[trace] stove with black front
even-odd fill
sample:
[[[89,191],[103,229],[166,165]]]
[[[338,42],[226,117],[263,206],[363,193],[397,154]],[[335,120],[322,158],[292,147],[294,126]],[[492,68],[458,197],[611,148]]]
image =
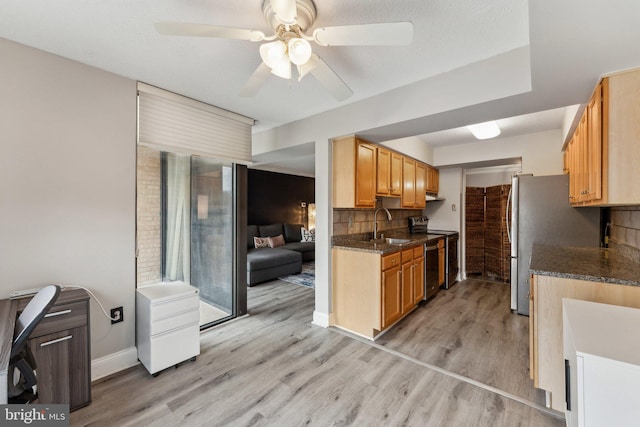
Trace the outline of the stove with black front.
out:
[[[441,289],[449,289],[452,285],[456,283],[459,270],[458,259],[458,250],[459,232],[446,230],[436,230],[428,228],[428,218],[425,216],[415,216],[408,219],[410,233],[415,234],[431,234],[444,236],[445,243],[444,258],[444,263],[445,275],[444,282],[439,284]],[[438,253],[437,248],[431,248],[431,254],[428,250],[430,245],[425,245],[425,263],[426,267],[425,276],[425,281],[429,281],[427,275],[431,276],[431,282],[433,282],[434,270],[437,274],[439,261],[436,254]],[[429,262],[429,258],[431,258],[431,267],[428,266]],[[430,286],[427,284],[427,290]]]

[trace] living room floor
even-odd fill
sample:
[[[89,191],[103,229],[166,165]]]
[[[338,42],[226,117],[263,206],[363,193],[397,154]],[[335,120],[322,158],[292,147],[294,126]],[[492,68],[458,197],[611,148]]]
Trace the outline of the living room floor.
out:
[[[417,358],[429,355],[453,370],[462,365],[462,359],[452,348],[449,366],[439,343],[431,345],[417,332],[423,329],[430,330],[429,324],[439,306],[455,306],[457,298],[477,301],[469,309],[477,312],[478,301],[494,298],[495,288],[470,281],[458,283],[450,290],[451,298],[445,290],[434,300],[411,315],[374,344],[362,342],[336,330],[311,325],[315,290],[277,280],[249,288],[249,316],[232,321],[204,332],[201,337],[201,354],[195,362],[186,362],[177,369],[170,368],[154,378],[140,365],[95,382],[92,389],[93,403],[71,414],[71,425],[192,426],[258,425],[279,426],[302,425],[324,426],[333,425],[407,425],[430,426],[465,425],[488,426],[559,426],[565,423],[532,402],[524,403],[429,367]],[[462,349],[468,341],[479,345],[477,357],[469,346],[476,367],[467,372],[470,376],[483,365],[483,357],[502,358],[501,349],[479,351],[485,347],[493,347],[494,343],[468,334],[490,335],[496,323],[509,322],[501,312],[494,315],[481,310],[484,314],[472,320],[458,322]],[[511,362],[490,364],[516,376],[521,376],[521,369]],[[499,377],[496,373],[487,373],[489,380]],[[536,392],[532,391],[533,400],[539,400]],[[484,328],[474,322],[487,322]]]

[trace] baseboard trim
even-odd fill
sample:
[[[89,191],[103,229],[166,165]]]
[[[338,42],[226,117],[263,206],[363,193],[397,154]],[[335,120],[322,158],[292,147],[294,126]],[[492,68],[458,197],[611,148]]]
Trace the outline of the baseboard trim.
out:
[[[326,328],[330,326],[329,316],[327,313],[323,313],[318,311],[314,311],[313,316],[312,324]]]
[[[94,381],[112,374],[136,365],[139,363],[137,356],[137,347],[131,347],[97,359],[92,360],[91,366],[92,370],[92,381]]]

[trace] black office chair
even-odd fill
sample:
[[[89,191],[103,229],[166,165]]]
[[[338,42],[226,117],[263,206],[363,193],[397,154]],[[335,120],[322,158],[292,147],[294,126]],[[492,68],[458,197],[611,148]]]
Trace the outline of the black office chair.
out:
[[[60,287],[56,285],[49,285],[40,290],[27,305],[16,321],[15,332],[15,337],[13,341],[8,372],[8,403],[31,403],[37,398],[36,377],[36,363],[32,353],[27,343],[29,336],[57,299],[60,292]]]

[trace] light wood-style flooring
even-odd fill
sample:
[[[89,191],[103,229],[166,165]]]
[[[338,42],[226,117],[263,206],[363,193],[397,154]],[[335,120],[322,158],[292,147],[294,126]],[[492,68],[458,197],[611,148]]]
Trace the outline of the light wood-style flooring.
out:
[[[464,363],[463,351],[477,343],[477,360],[461,370],[469,376],[478,376],[497,385],[503,382],[501,373],[483,373],[481,359],[488,356],[500,358],[503,350],[484,348],[494,345],[492,340],[471,337],[472,332],[490,336],[495,324],[510,323],[504,316],[481,309],[483,300],[495,299],[487,285],[468,281],[455,285],[449,297],[444,290],[440,296],[414,313],[373,346],[332,330],[311,325],[315,290],[275,280],[249,289],[249,316],[224,324],[202,334],[201,353],[195,362],[187,362],[177,369],[170,368],[155,378],[138,366],[95,382],[92,389],[93,404],[71,414],[71,425],[120,426],[300,426],[562,426],[564,421],[530,406],[421,365],[377,346],[393,347],[429,360],[437,360],[450,369],[459,369]],[[429,327],[429,319],[437,320],[437,312],[445,313],[448,298],[454,311],[461,311],[450,326],[442,313],[441,332]],[[453,338],[452,344],[428,344],[427,340],[450,333]],[[479,313],[475,319],[465,316],[466,310],[453,295],[469,300],[469,311]],[[526,325],[503,328],[516,336]],[[403,333],[408,340],[419,335],[420,344],[403,343]],[[514,369],[514,363],[508,362],[500,369],[507,371]],[[521,388],[504,380],[505,387]],[[473,322],[486,322],[485,330]],[[522,361],[528,367],[528,358]]]
[[[500,282],[475,279],[457,283],[447,290],[441,290],[435,298],[406,318],[378,339],[377,343],[422,361],[445,369],[543,405],[545,401],[544,392],[533,387],[533,382],[529,378],[529,317],[512,314],[510,307],[510,286]]]

